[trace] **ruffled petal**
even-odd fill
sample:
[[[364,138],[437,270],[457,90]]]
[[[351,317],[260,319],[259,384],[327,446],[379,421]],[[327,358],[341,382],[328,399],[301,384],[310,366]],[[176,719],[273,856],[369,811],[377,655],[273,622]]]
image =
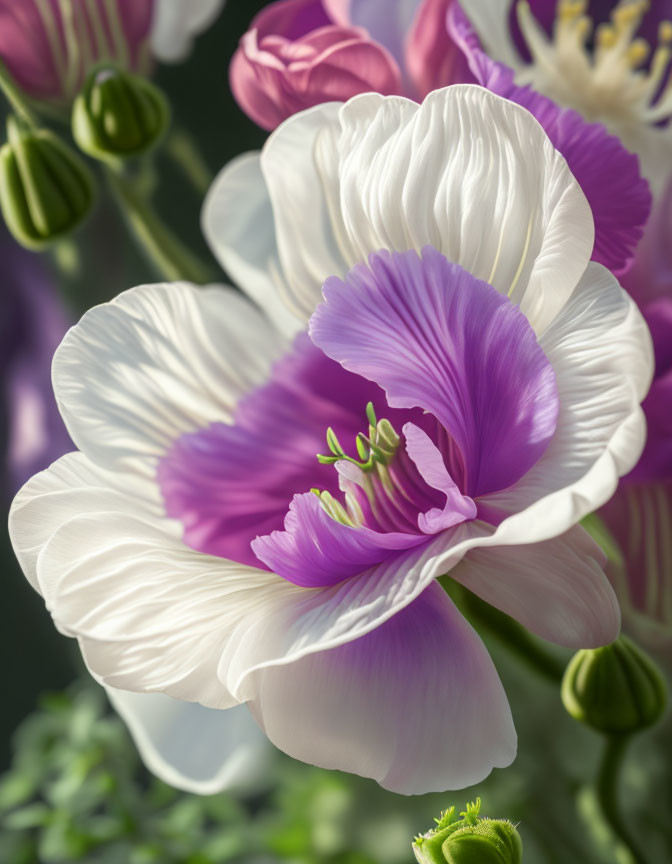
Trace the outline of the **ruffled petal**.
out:
[[[262,173],[259,153],[248,153],[234,159],[222,170],[213,183],[204,202],[201,221],[203,231],[213,253],[230,276],[266,314],[278,329],[290,337],[296,335],[304,326],[303,321],[291,312],[282,299],[288,289],[282,287],[284,279],[278,253],[272,207],[267,187]]]
[[[320,301],[320,287],[328,276],[344,276],[350,267],[382,249],[404,251],[430,244],[478,278],[488,282],[520,306],[538,333],[543,331],[569,297],[589,260],[595,236],[590,208],[566,164],[528,111],[475,86],[464,85],[433,92],[421,106],[402,98],[367,94],[353,98],[345,106],[323,105],[288,119],[269,139],[262,154],[262,169],[268,188],[282,273],[271,278],[287,307],[305,322]],[[251,211],[244,203],[245,189],[232,181],[226,168],[209,203],[212,209],[216,195],[222,195],[221,212],[231,214],[228,223]],[[214,240],[226,265],[237,234],[222,218]],[[257,255],[247,255],[252,269],[260,269]],[[256,232],[255,221],[247,220],[244,231]]]
[[[257,695],[250,707],[272,742],[294,757],[326,768],[344,770],[375,779],[384,787],[400,794],[415,794],[467,787],[485,778],[494,767],[505,767],[515,759],[516,737],[506,697],[493,665],[480,639],[459,613],[443,590],[435,583],[414,602],[375,631],[347,645],[310,656],[287,665],[265,669],[255,675]]]
[[[620,627],[620,615],[618,602],[604,571],[606,560],[602,550],[581,527],[577,526],[562,536],[538,544],[472,550],[452,572],[451,576],[487,602],[519,621],[529,630],[547,640],[574,649],[599,647],[617,639]]]
[[[618,275],[626,271],[631,264],[651,210],[652,200],[649,185],[640,170],[639,159],[600,123],[589,123],[577,112],[560,106],[528,87],[520,87],[515,84],[513,70],[492,59],[483,51],[477,37],[459,3],[454,3],[448,17],[450,35],[461,47],[478,82],[491,91],[524,107],[538,120],[555,147],[563,156],[591,206],[595,223],[595,240],[591,258]],[[471,6],[465,3],[465,11],[473,17]]]
[[[325,301],[311,318],[310,336],[323,351],[347,369],[379,383],[385,390],[388,404],[395,408],[421,408],[432,413],[450,434],[461,452],[463,477],[454,478],[466,494],[472,497],[505,488],[520,478],[537,462],[555,431],[558,407],[554,372],[522,312],[491,287],[448,260],[431,247],[424,248],[421,257],[415,252],[371,255],[368,264],[354,268],[343,283],[334,277],[324,284]]]
[[[214,710],[195,703],[183,702],[158,694],[143,694],[106,687],[109,699],[128,727],[146,767],[165,783],[192,794],[211,795],[227,790],[252,788],[261,778],[265,763],[271,758],[271,750],[263,734],[245,706],[238,706],[225,710]]]
[[[318,587],[336,584],[365,570],[400,551],[408,549],[427,541],[428,537],[398,533],[381,533],[365,528],[356,528],[338,522],[326,513],[317,496],[311,492],[295,496],[285,519],[284,529],[256,539],[251,544],[255,555],[273,571],[294,584],[306,587]]]
[[[182,433],[218,420],[228,423],[239,397],[265,379],[271,364],[286,344],[260,312],[230,289],[214,288],[201,289],[185,284],[143,286],[124,293],[110,303],[91,309],[69,332],[54,356],[53,383],[59,408],[73,441],[92,461],[111,469],[132,469],[153,476],[158,459]]]
[[[510,489],[488,496],[483,500],[505,513],[521,514],[505,520],[510,528],[527,518],[529,535],[534,542],[562,534],[582,518],[605,503],[615,491],[619,477],[631,470],[641,454],[646,435],[641,403],[651,383],[653,368],[653,355],[650,336],[640,312],[612,275],[598,264],[590,264],[573,297],[539,342],[555,371],[560,401],[560,411],[556,432],[548,448],[537,464]]]
[[[212,24],[223,7],[225,0],[191,0],[187,3],[170,0],[155,0],[151,36],[152,53],[160,60],[167,63],[179,62],[186,59],[193,46],[194,38]]]
[[[381,249],[403,251],[429,244],[477,278],[487,282],[520,306],[537,333],[542,332],[568,299],[585,268],[593,246],[593,222],[589,206],[567,166],[529,112],[473,85],[461,85],[433,92],[419,108],[392,97],[384,99],[373,94],[355,98],[341,109],[341,133],[338,143],[343,220],[355,262],[365,260],[369,253]]]

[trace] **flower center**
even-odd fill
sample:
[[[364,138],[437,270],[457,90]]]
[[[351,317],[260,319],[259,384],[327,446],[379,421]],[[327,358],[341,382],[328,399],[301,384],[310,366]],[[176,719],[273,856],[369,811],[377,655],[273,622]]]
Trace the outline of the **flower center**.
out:
[[[597,26],[587,14],[588,0],[559,0],[551,38],[532,14],[528,0],[517,0],[517,14],[521,30],[533,61],[516,75],[517,84],[533,86],[537,90],[562,105],[577,110],[589,121],[602,122],[614,132],[644,124],[652,126],[672,117],[672,86],[669,81],[672,38],[672,22],[664,21],[659,26],[657,46],[653,47],[644,39],[636,37],[644,16],[649,9],[649,0],[621,0],[612,11],[610,22]]]
[[[357,458],[347,455],[331,428],[327,432],[327,441],[331,455],[318,455],[319,463],[334,465],[339,474],[340,487],[344,494],[342,501],[325,491],[312,490],[319,498],[325,511],[338,522],[353,527],[367,527],[383,533],[399,532],[422,533],[418,526],[418,516],[441,503],[441,494],[427,485],[407,453],[401,437],[387,419],[378,420],[372,403],[368,403],[366,412],[369,423],[368,434],[360,433],[356,439]]]

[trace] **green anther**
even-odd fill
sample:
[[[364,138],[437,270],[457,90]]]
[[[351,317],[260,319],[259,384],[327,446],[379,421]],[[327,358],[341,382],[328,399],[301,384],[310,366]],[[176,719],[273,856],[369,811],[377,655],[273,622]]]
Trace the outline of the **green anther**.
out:
[[[329,448],[334,455],[338,457],[343,458],[345,454],[332,427],[327,428],[326,439]]]
[[[369,402],[366,407],[366,415],[370,425],[374,429],[377,427],[378,423],[376,416],[374,407],[372,402]]]

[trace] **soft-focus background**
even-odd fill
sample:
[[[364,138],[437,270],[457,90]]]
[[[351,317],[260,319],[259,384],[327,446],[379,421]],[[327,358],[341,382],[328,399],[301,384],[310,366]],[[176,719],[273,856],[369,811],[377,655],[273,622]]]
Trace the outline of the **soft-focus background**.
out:
[[[39,861],[141,862],[314,861],[393,864],[412,860],[412,835],[427,830],[442,808],[481,796],[485,815],[505,816],[520,824],[527,864],[614,862],[613,849],[598,816],[590,787],[602,741],[567,717],[562,707],[557,681],[531,670],[520,657],[484,634],[509,695],[520,739],[519,758],[511,769],[497,772],[477,789],[410,799],[383,792],[373,782],[303,766],[278,754],[260,783],[244,795],[202,799],[172,791],[145,773],[122,723],[111,712],[101,690],[85,675],[75,643],[58,635],[43,604],[20,573],[4,529],[0,532],[2,680],[0,723],[0,861],[15,864]],[[103,203],[75,246],[63,245],[56,252],[39,256],[19,251],[0,227],[0,283],[10,281],[14,298],[0,324],[0,356],[13,355],[3,385],[0,436],[3,454],[18,422],[9,407],[16,404],[14,377],[28,349],[43,356],[42,381],[47,381],[50,345],[29,328],[34,303],[42,310],[52,303],[51,285],[58,285],[67,307],[50,315],[49,334],[56,344],[59,331],[89,308],[132,286],[158,278],[137,251],[113,205]],[[157,79],[173,103],[176,147],[189,146],[182,133],[189,129],[212,173],[239,153],[260,147],[266,137],[236,106],[228,89],[227,66],[241,35],[262,3],[258,0],[230,0],[216,25],[199,39],[197,50],[186,64],[159,69]],[[672,794],[664,774],[672,752],[672,724],[668,721],[638,740],[628,762],[624,800],[631,820],[645,840],[652,862],[672,861],[672,841],[669,828]],[[199,230],[200,199],[175,162],[164,154],[157,160],[160,179],[157,203],[165,219],[203,256],[209,255]],[[2,465],[2,507],[4,516],[21,477]],[[670,660],[654,640],[649,647],[664,666]],[[61,429],[48,427],[55,449],[61,446]],[[560,666],[570,657],[561,651],[554,653]],[[47,466],[31,464],[26,456],[26,472]]]

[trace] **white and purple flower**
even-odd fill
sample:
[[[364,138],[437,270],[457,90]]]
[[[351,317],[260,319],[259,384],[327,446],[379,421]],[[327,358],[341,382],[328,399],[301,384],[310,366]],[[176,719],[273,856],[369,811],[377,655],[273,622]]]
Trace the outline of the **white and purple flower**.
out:
[[[576,523],[605,502],[641,454],[646,431],[640,406],[653,376],[650,337],[638,309],[608,270],[590,260],[595,237],[591,209],[566,163],[529,112],[476,86],[437,90],[421,106],[399,97],[359,96],[343,106],[324,105],[291,118],[272,135],[262,154],[242,156],[223,171],[205,205],[205,231],[227,269],[268,315],[230,290],[177,284],[139,287],[86,314],[55,354],[54,383],[59,407],[79,451],[29,481],[13,504],[10,533],[22,566],[63,632],[78,639],[89,669],[109,688],[170,696],[219,710],[246,703],[271,742],[298,759],[365,775],[400,793],[419,793],[471,785],[515,757],[516,740],[506,696],[483,644],[436,580],[446,573],[544,638],[572,647],[603,645],[617,636],[621,618],[599,548]]]

